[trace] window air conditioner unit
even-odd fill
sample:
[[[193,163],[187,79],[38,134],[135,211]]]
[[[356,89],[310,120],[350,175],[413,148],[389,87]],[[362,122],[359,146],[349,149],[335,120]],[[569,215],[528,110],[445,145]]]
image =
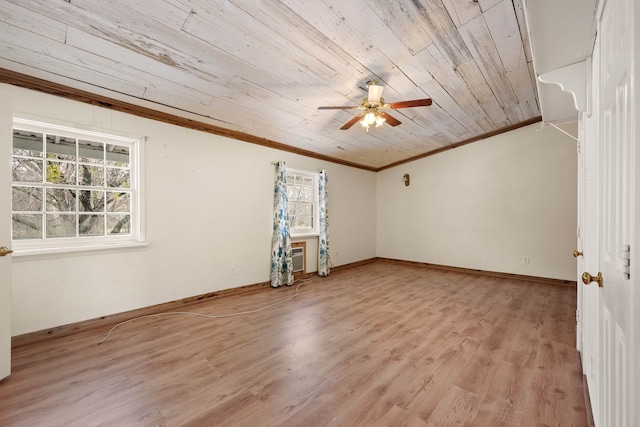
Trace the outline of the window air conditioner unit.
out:
[[[293,247],[292,250],[292,256],[293,272],[296,273],[300,272],[304,272],[305,268],[304,269],[305,264],[304,257],[304,247]]]

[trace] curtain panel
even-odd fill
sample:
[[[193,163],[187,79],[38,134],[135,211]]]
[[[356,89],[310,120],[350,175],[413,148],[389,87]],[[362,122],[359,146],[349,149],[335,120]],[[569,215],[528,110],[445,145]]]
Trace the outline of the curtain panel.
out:
[[[286,176],[286,167],[284,162],[280,161],[276,166],[274,193],[274,215],[272,241],[271,270],[271,287],[278,287],[286,284],[290,286],[294,283],[293,266],[291,255],[291,241],[289,227],[288,202]]]
[[[318,276],[328,276],[330,272],[331,266],[329,251],[329,236],[328,229],[329,225],[327,204],[328,198],[328,180],[326,170],[320,171],[318,176],[319,184],[319,196],[318,200],[319,214],[319,232],[318,265]]]

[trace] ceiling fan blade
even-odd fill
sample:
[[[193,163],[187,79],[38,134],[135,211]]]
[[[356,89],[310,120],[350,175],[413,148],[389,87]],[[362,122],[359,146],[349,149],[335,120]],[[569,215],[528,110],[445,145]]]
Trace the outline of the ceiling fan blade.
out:
[[[401,124],[401,122],[385,112],[381,111],[379,111],[378,114],[383,117],[385,118],[386,123],[394,127]]]
[[[432,105],[432,98],[425,98],[427,99],[422,99],[406,101],[396,102],[389,104],[390,108],[394,109],[405,108],[425,106],[429,106]]]
[[[361,117],[361,115],[358,115],[354,117],[341,127],[340,130],[346,130],[353,126],[356,122],[358,122]]]
[[[334,110],[336,109],[343,110],[356,109],[360,107],[358,106],[321,106],[316,109],[321,110]]]

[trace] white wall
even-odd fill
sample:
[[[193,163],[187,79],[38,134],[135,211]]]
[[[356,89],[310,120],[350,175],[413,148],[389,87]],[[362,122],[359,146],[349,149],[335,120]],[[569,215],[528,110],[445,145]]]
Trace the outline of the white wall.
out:
[[[377,173],[377,254],[381,257],[492,271],[568,280],[575,280],[575,261],[571,254],[576,245],[577,179],[576,141],[549,126],[540,131],[540,123],[529,126]],[[411,177],[411,186],[405,187],[401,178],[407,172]],[[529,264],[522,264],[523,257],[531,259]]]
[[[15,114],[53,123],[130,136],[147,136],[146,151],[146,234],[149,245],[147,250],[13,258],[13,275],[12,335],[17,335],[219,290],[267,281],[269,276],[273,199],[274,160],[283,160],[290,166],[327,170],[329,182],[330,248],[335,266],[375,257],[376,211],[376,177],[373,173],[179,127],[10,86]],[[317,271],[317,238],[306,243],[309,252],[307,271]],[[230,274],[231,266],[235,266],[235,275]]]

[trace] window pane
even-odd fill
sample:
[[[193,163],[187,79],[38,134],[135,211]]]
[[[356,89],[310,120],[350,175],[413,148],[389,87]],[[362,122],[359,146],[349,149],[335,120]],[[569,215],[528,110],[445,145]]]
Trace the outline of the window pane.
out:
[[[104,236],[104,215],[79,214],[79,234],[82,236]]]
[[[125,146],[112,145],[108,145],[106,149],[106,162],[108,166],[122,167],[127,168],[130,166],[130,152],[129,147]]]
[[[126,169],[107,168],[107,175],[108,187],[125,188],[130,188],[130,171]]]
[[[131,212],[130,203],[130,194],[127,192],[107,192],[107,212]]]
[[[306,203],[302,205],[301,209],[302,215],[307,217],[311,217],[313,213],[312,210],[313,207],[312,204]]]
[[[79,159],[80,162],[89,163],[95,163],[104,164],[104,144],[99,142],[95,142],[83,140],[78,141]]]
[[[80,212],[104,212],[104,200],[105,196],[104,191],[83,190],[79,192],[79,203],[78,208]]]
[[[12,211],[42,211],[43,203],[43,188],[31,187],[14,186],[12,189]]]
[[[311,217],[307,216],[297,216],[295,222],[295,227],[298,228],[312,228],[312,221]]]
[[[43,179],[43,161],[41,160],[21,158],[14,157],[12,160],[12,170],[13,182],[37,182],[41,183]]]
[[[314,203],[316,199],[315,192],[317,189],[314,174],[291,171],[287,175],[287,191],[290,220],[292,231],[297,232],[305,230],[312,230],[314,227]]]
[[[74,212],[76,209],[76,191],[72,189],[50,188],[46,188],[46,210],[49,212]]]
[[[35,157],[42,157],[43,153],[43,134],[35,132],[19,130],[13,130],[13,154],[15,155]]]
[[[12,214],[12,237],[14,240],[37,239],[42,239],[42,214]]]
[[[78,174],[79,172],[78,183],[79,185],[94,186],[104,186],[104,168],[100,166],[94,166],[79,164],[78,167]]]
[[[107,233],[111,235],[116,234],[130,234],[130,218],[129,214],[125,215],[111,214],[107,216]]]
[[[75,184],[76,178],[76,172],[75,163],[65,162],[51,161],[47,161],[47,182],[51,183],[60,184]]]
[[[52,135],[49,134],[46,136],[47,158],[51,159],[75,161],[76,157],[76,139],[74,138]]]
[[[96,136],[74,129],[53,128],[44,124],[36,125],[53,131],[13,129],[12,176],[12,228],[15,239],[79,238],[88,236],[108,238],[109,234],[133,236],[132,224],[138,224],[131,216],[135,213],[133,187],[137,181],[132,156],[136,141],[119,140],[108,135]],[[56,247],[60,242],[52,241],[44,246]],[[19,127],[21,120],[15,119],[14,124]]]
[[[310,203],[313,201],[311,188],[305,187],[304,187],[301,192],[301,195],[300,200],[305,202]]]
[[[76,237],[76,214],[46,214],[46,234],[48,238],[65,237]]]

